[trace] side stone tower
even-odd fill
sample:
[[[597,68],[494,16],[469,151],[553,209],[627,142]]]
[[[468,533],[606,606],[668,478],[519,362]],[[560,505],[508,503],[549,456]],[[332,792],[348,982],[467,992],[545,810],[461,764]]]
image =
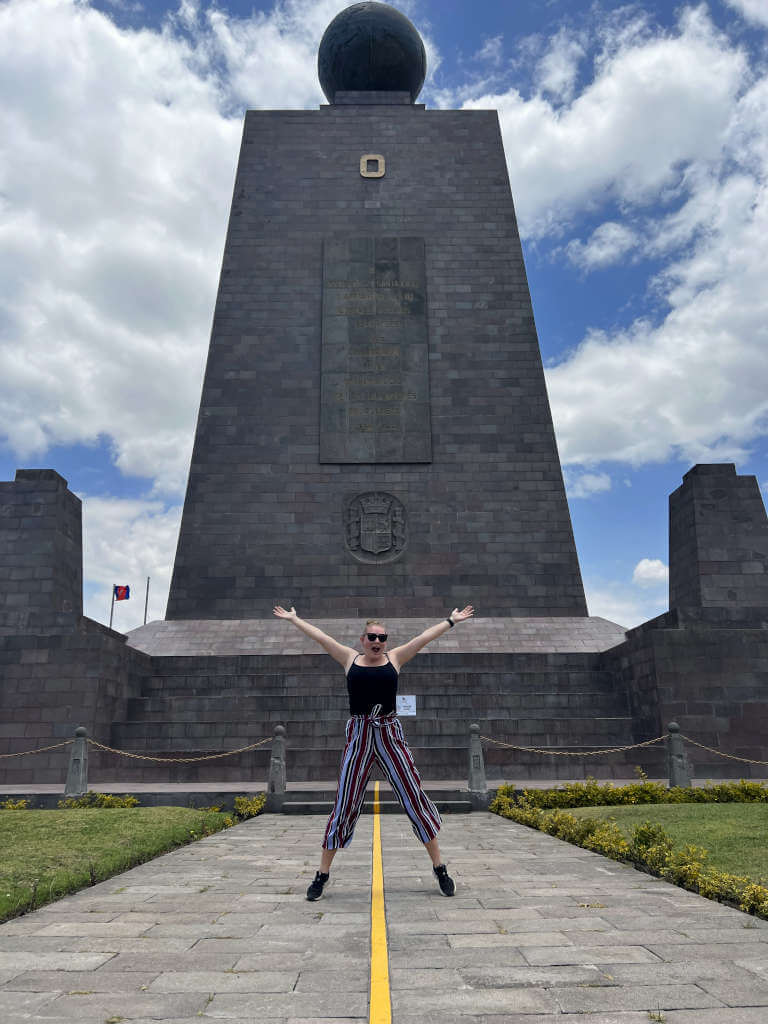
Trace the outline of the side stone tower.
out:
[[[14,482],[0,482],[0,635],[68,631],[82,614],[82,550],[81,501],[67,488],[67,481],[52,469],[19,469]]]
[[[295,604],[307,616],[437,616],[454,603],[470,599],[488,616],[586,616],[586,606],[555,440],[496,111],[427,110],[414,102],[426,72],[423,44],[411,22],[385,4],[364,3],[345,9],[327,29],[319,53],[320,78],[330,104],[317,110],[249,111],[246,116],[194,448],[167,613],[169,619],[264,619],[276,601]]]
[[[684,475],[682,485],[670,495],[669,514],[670,608],[768,608],[768,522],[756,477],[749,475],[737,475],[734,464],[698,464]]]

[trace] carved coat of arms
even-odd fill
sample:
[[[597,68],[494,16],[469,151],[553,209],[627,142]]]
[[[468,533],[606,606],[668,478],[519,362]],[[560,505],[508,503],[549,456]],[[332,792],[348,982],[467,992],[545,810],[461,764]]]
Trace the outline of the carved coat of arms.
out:
[[[345,536],[347,548],[354,557],[364,562],[385,562],[393,560],[404,550],[406,539],[406,519],[404,506],[395,496],[384,492],[370,492],[356,496],[347,502],[345,513]]]

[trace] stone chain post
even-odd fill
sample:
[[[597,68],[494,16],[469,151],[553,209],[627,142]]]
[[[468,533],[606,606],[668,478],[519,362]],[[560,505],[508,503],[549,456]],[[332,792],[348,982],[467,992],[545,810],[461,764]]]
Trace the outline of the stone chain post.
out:
[[[84,727],[78,727],[75,731],[75,737],[71,751],[64,792],[64,798],[74,798],[84,796],[88,789],[88,754],[87,731]]]
[[[489,798],[486,778],[482,745],[480,737],[480,725],[473,723],[470,727],[469,758],[469,770],[468,787],[472,810],[488,810]]]
[[[670,787],[691,787],[691,768],[686,754],[684,742],[680,734],[680,725],[675,722],[669,722],[668,727],[667,760]]]
[[[283,725],[277,725],[274,730],[274,734],[271,753],[265,812],[281,813],[286,791],[285,735],[286,731]]]

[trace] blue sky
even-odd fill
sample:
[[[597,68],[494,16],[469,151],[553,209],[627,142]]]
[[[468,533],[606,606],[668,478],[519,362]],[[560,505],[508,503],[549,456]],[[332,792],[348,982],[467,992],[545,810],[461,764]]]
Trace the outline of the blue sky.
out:
[[[768,485],[768,3],[764,0],[618,3],[575,0],[409,0],[401,5],[425,37],[431,69],[420,99],[430,107],[498,108],[590,612],[631,626],[666,609],[667,496],[694,462],[730,461]],[[326,25],[345,4],[330,0],[168,5],[125,0],[4,0],[0,13],[0,479],[12,479],[17,467],[52,466],[84,500],[86,613],[108,619],[111,583],[130,583],[138,598],[151,575],[150,618],[162,617],[173,558],[244,109],[312,107],[324,101],[315,74],[316,45]],[[142,599],[119,605],[114,624],[127,630],[142,621]]]

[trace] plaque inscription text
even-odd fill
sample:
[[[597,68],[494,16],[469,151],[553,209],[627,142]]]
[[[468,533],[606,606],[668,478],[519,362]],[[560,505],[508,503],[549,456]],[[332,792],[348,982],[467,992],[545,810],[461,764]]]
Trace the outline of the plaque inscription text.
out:
[[[357,237],[325,240],[324,249],[321,392],[320,463],[394,463],[431,461],[431,440],[427,349],[426,282],[424,244],[422,237]]]

